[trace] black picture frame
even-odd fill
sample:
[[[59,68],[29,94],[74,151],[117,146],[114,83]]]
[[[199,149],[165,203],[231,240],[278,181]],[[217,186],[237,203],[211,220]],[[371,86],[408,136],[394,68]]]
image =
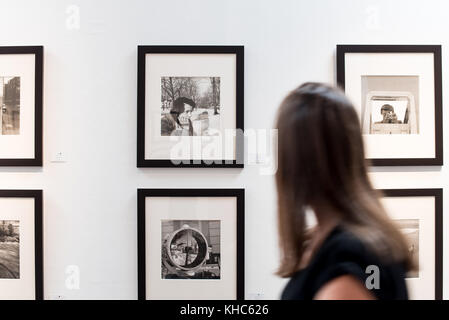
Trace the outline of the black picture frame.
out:
[[[33,198],[35,203],[34,222],[34,243],[35,265],[35,300],[44,300],[44,287],[43,283],[44,279],[43,268],[43,190],[0,190],[0,198]]]
[[[443,189],[439,188],[430,188],[428,189],[382,189],[378,190],[383,194],[384,197],[426,197],[430,196],[435,198],[435,300],[443,300]]]
[[[245,224],[245,189],[138,189],[137,218],[138,264],[138,300],[146,300],[146,235],[146,210],[145,199],[148,197],[236,197],[237,203],[237,223],[236,228],[237,232],[237,245],[236,260],[237,266],[236,270],[237,280],[237,290],[236,294],[237,300],[244,300],[245,291],[244,286],[244,268],[245,258],[244,254]]]
[[[337,45],[336,53],[337,63],[336,67],[337,73],[337,83],[344,91],[345,87],[345,53],[432,53],[434,58],[434,87],[435,91],[434,95],[435,99],[435,156],[432,158],[375,158],[369,159],[371,166],[443,166],[443,132],[442,109],[442,72],[441,45]]]
[[[0,158],[0,166],[13,166],[22,167],[26,166],[39,167],[43,166],[43,46],[4,46],[0,48],[0,54],[35,54],[35,91],[34,95],[35,109],[35,115],[34,124],[35,128],[34,139],[35,137],[34,146],[34,158]]]
[[[244,127],[244,46],[197,46],[193,45],[185,46],[138,45],[138,64],[137,109],[137,168],[144,168],[148,167],[165,168],[170,167],[187,168],[244,168],[244,136],[238,132],[243,133]],[[210,160],[195,160],[191,159],[179,160],[180,164],[175,164],[169,159],[145,159],[145,104],[146,54],[236,54],[236,127],[237,131],[235,148],[236,159],[231,161],[222,159]]]

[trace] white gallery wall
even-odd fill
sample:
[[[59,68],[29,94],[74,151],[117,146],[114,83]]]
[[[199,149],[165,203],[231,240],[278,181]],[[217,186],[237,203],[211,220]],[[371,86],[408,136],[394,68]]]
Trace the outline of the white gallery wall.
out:
[[[449,38],[448,1],[329,0],[311,1],[289,0],[225,0],[140,0],[72,0],[12,1],[0,0],[0,46],[44,45],[44,166],[40,168],[0,168],[0,189],[44,189],[44,287],[46,299],[137,299],[137,293],[137,188],[246,188],[245,282],[246,298],[277,299],[286,281],[274,275],[278,260],[276,225],[276,196],[273,176],[262,174],[258,165],[249,165],[242,169],[136,169],[137,45],[245,45],[245,129],[265,129],[272,128],[277,107],[285,94],[304,81],[335,82],[335,44],[441,44],[443,69],[443,124],[449,123],[449,88]],[[449,130],[444,130],[445,167],[398,167],[371,169],[371,176],[377,188],[445,188],[444,209],[449,195]],[[449,298],[449,235],[444,232],[444,297]],[[64,152],[66,163],[51,162],[57,152]],[[449,218],[444,217],[444,230],[449,230]]]

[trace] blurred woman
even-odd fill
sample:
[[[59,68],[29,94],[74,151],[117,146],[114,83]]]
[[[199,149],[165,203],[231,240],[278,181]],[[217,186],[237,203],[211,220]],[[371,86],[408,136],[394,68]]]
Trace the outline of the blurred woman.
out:
[[[404,275],[414,267],[405,238],[389,218],[379,200],[379,195],[369,182],[358,115],[350,102],[340,90],[318,83],[306,83],[294,90],[285,98],[280,107],[276,126],[278,130],[278,167],[276,178],[278,197],[278,216],[281,257],[281,262],[278,275],[291,278],[282,294],[282,299],[409,299]],[[308,231],[305,221],[306,211],[315,214],[317,225]]]

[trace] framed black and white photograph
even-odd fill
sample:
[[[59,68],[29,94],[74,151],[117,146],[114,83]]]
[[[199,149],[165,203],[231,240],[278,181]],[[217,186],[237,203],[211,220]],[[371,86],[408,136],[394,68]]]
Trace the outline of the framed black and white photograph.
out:
[[[42,247],[43,243],[42,234],[42,190],[0,190],[0,300],[43,300],[43,254]]]
[[[244,189],[138,189],[138,296],[140,300],[184,300],[195,300],[199,299],[214,300],[244,299]]]
[[[360,117],[361,128],[365,143],[366,156],[373,166],[422,165],[443,165],[442,105],[441,46],[437,45],[337,45],[337,82],[354,104]]]
[[[220,220],[161,220],[162,248],[161,259],[162,263],[161,278],[164,279],[220,279]]]
[[[21,47],[0,47],[0,166],[42,166],[42,106],[43,84],[43,46],[23,46]]]
[[[243,167],[243,121],[244,85],[243,80],[244,46],[138,46],[138,130],[137,167]]]
[[[388,189],[381,190],[384,195],[382,202],[389,215],[398,226],[406,238],[409,244],[409,252],[418,269],[410,272],[406,276],[406,282],[409,292],[410,299],[417,300],[442,300],[442,293],[443,277],[442,272],[443,244],[442,189]]]

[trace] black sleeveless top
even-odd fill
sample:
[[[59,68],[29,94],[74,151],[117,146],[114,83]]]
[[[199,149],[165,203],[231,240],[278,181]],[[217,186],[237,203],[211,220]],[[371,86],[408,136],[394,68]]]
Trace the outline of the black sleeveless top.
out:
[[[309,300],[313,299],[322,286],[331,280],[343,275],[352,275],[361,281],[364,286],[368,283],[370,292],[378,299],[389,300],[408,300],[408,295],[405,280],[405,270],[402,264],[385,264],[372,252],[355,236],[347,231],[341,226],[337,226],[333,230],[326,238],[316,253],[307,267],[295,273],[288,283],[283,292],[281,298],[284,300]],[[378,266],[378,272],[372,269],[367,266]],[[376,273],[379,275],[377,284],[373,277]]]

